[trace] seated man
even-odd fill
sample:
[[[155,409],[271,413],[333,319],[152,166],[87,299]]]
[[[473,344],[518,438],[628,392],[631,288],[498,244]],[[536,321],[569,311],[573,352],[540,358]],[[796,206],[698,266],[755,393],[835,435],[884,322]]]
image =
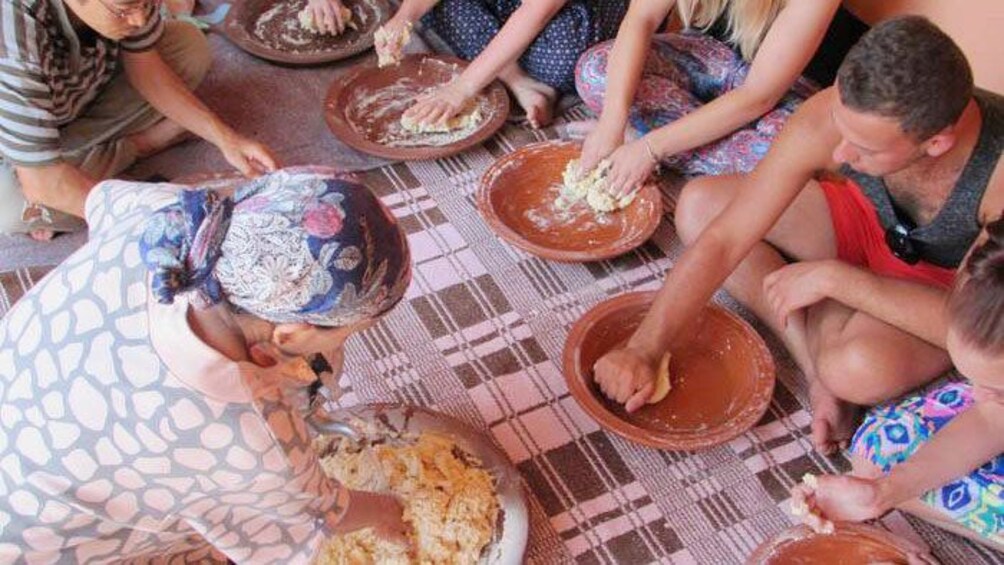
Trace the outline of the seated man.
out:
[[[947,370],[945,300],[955,272],[983,229],[1004,207],[1004,172],[1000,160],[1004,139],[1004,98],[974,88],[968,61],[951,39],[927,20],[915,16],[891,20],[874,28],[853,48],[841,66],[835,86],[812,97],[794,115],[766,157],[750,175],[700,178],[686,185],[676,210],[676,225],[688,249],[669,275],[650,312],[624,348],[605,355],[595,366],[596,379],[605,393],[633,410],[643,404],[653,390],[655,368],[664,349],[687,327],[720,284],[771,326],[782,339],[809,381],[813,414],[812,435],[816,447],[826,454],[847,443],[853,432],[858,405],[871,405],[900,395],[934,379]]]
[[[190,93],[202,79],[212,62],[207,41],[193,25],[177,22],[163,23],[158,0],[0,0],[3,11],[3,48],[0,59],[0,233],[33,232],[39,238],[80,225],[85,197],[96,182],[121,172],[139,158],[155,153],[180,140],[187,130],[215,144],[234,167],[249,175],[276,167],[266,147],[233,131]]]

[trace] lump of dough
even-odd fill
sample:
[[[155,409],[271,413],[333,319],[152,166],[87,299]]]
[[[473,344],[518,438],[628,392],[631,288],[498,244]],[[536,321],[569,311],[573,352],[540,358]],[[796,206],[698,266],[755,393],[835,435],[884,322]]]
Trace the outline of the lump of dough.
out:
[[[583,200],[596,212],[610,212],[621,209],[629,205],[635,198],[635,193],[618,199],[606,192],[606,178],[612,164],[607,160],[603,160],[592,170],[588,174],[582,175],[578,159],[572,159],[567,165],[563,174],[563,183],[560,196],[554,204],[561,209],[566,209],[576,202]]]
[[[649,404],[654,404],[659,402],[665,398],[672,388],[669,373],[669,364],[671,357],[671,352],[666,352],[662,358],[656,378],[654,391],[647,402]]]
[[[453,131],[465,130],[474,126],[480,122],[482,117],[480,109],[477,104],[473,104],[465,109],[459,114],[441,123],[419,123],[414,120],[402,115],[400,122],[402,129],[407,132],[415,134],[432,133],[445,133]]]
[[[399,64],[403,57],[403,48],[410,41],[412,24],[408,22],[402,28],[400,33],[394,36],[387,32],[385,26],[382,26],[376,30],[374,37],[376,45],[384,44],[384,48],[380,48],[376,49],[378,58],[378,68],[382,68],[393,65]]]
[[[296,14],[301,28],[307,31],[317,34],[323,33],[315,26],[312,12],[308,6]],[[358,28],[352,18],[353,14],[349,8],[342,6],[340,9],[343,23],[345,21],[345,29],[350,29],[357,30]],[[335,32],[326,32],[327,35],[339,35]]]

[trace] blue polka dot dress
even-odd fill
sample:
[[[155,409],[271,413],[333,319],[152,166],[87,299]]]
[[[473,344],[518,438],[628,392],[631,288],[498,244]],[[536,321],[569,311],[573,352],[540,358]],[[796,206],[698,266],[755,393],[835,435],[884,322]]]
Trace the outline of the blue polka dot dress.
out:
[[[571,0],[559,11],[531,44],[519,60],[520,67],[535,79],[550,86],[563,93],[575,93],[575,65],[581,54],[592,45],[615,37],[619,26],[627,8],[628,0]],[[520,0],[441,0],[423,19],[423,23],[433,29],[462,59],[471,60],[480,54],[521,4]]]

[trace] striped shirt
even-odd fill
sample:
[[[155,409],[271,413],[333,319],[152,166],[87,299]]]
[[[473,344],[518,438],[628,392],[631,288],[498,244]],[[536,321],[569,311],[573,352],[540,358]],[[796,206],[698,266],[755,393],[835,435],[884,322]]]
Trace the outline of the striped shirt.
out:
[[[119,49],[142,51],[152,49],[164,31],[159,2],[153,2],[147,24],[135,34],[121,41],[108,39],[88,29],[83,33],[73,28],[71,9],[64,6],[63,0],[0,0],[0,152],[5,159],[17,165],[40,166],[60,162],[62,151],[59,128],[76,119],[110,81],[118,69]]]

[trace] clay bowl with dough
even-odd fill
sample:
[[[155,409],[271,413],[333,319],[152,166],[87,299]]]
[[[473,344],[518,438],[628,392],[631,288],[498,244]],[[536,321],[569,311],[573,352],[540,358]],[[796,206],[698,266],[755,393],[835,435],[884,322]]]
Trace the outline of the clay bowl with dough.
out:
[[[325,99],[324,114],[330,130],[342,142],[361,152],[393,160],[419,160],[440,158],[456,154],[482,143],[496,133],[504,124],[510,108],[509,96],[501,83],[495,81],[479,94],[475,102],[481,110],[481,119],[472,130],[459,138],[442,144],[428,144],[424,142],[434,138],[428,135],[408,136],[401,131],[400,118],[422,93],[449,82],[463,70],[467,63],[455,57],[436,54],[406,55],[398,65],[378,68],[374,62],[361,63],[333,81]]]
[[[279,64],[293,66],[307,66],[335,62],[361,53],[373,47],[375,31],[390,18],[391,10],[388,0],[344,0],[344,5],[353,12],[353,19],[358,29],[347,29],[337,37],[331,38],[323,37],[318,40],[318,48],[300,51],[285,49],[277,43],[271,44],[255,35],[254,29],[261,15],[282,0],[243,0],[233,3],[224,20],[217,29],[239,48],[257,57]]]
[[[776,535],[762,544],[747,561],[747,565],[794,565],[801,564],[824,565],[857,565],[865,563],[908,564],[910,555],[920,555],[927,552],[907,541],[883,530],[863,524],[837,523],[833,534],[818,534],[805,525],[796,526]]]
[[[548,141],[524,146],[496,161],[482,176],[476,197],[476,203],[481,215],[496,234],[514,246],[545,259],[563,262],[586,262],[603,260],[622,255],[646,242],[658,227],[663,212],[661,198],[655,184],[643,185],[634,201],[622,210],[601,214],[595,212],[584,203],[576,203],[566,210],[560,210],[554,205],[562,183],[562,175],[568,162],[579,157],[582,146],[574,141]]]
[[[593,379],[593,365],[604,354],[623,345],[640,324],[655,296],[654,291],[623,294],[598,304],[581,317],[572,327],[565,344],[563,355],[563,372],[571,394],[585,411],[605,429],[639,444],[667,450],[695,450],[708,448],[729,441],[753,427],[767,410],[775,384],[775,364],[765,342],[749,324],[730,311],[714,304],[708,305],[673,349],[669,369],[671,390],[662,401],[644,406],[629,415],[620,404],[606,398]]]

